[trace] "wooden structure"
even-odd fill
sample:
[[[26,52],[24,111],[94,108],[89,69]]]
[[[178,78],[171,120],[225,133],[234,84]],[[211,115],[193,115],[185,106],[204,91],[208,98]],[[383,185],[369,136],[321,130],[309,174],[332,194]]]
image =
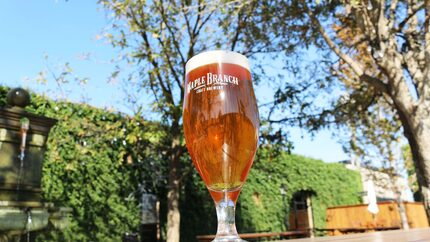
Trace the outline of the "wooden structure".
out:
[[[375,216],[367,210],[367,204],[363,204],[333,207],[327,208],[326,219],[327,224],[325,229],[329,235],[337,235],[349,233],[376,231],[398,229],[402,228],[399,211],[397,203],[389,201],[389,202],[378,202],[379,212]],[[408,202],[404,202],[407,217],[410,228],[420,228],[429,227],[428,220],[422,203]]]
[[[290,204],[290,211],[288,219],[288,228],[291,230],[309,231],[309,236],[314,238],[314,228],[313,215],[311,199],[312,193],[307,191],[300,191],[295,193]]]
[[[298,210],[294,210],[290,211],[289,216],[289,229],[294,230],[305,230],[309,229],[309,215],[307,209],[296,209]]]

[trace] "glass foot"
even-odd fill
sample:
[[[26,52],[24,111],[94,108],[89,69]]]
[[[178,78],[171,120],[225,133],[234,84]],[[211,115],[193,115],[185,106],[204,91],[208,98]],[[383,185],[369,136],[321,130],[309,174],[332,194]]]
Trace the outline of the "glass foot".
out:
[[[226,237],[222,237],[224,238],[216,238],[211,242],[248,242],[246,241],[236,237],[230,237],[232,238]]]

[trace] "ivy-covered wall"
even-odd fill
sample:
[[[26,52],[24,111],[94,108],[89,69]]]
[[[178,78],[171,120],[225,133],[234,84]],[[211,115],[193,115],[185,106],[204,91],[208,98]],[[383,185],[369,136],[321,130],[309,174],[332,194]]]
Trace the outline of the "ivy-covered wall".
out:
[[[325,212],[327,207],[331,206],[357,204],[361,202],[360,192],[362,191],[360,176],[358,172],[347,169],[342,164],[332,163],[325,163],[321,161],[297,155],[289,155],[284,153],[271,157],[272,150],[261,149],[258,154],[257,158],[240,198],[242,221],[244,230],[252,228],[256,231],[281,231],[284,227],[285,210],[289,210],[290,201],[294,193],[301,191],[308,191],[312,193],[312,203],[315,227],[320,228],[325,228]],[[285,198],[287,202],[285,204],[286,208],[283,211],[284,204],[280,190],[281,185],[285,186],[286,193]]]
[[[32,95],[32,105],[26,109],[31,112],[58,119],[58,124],[51,130],[43,171],[43,188],[45,201],[72,208],[73,210],[69,227],[63,231],[47,231],[38,236],[38,241],[120,241],[123,234],[127,232],[139,231],[140,211],[138,200],[141,192],[149,191],[158,194],[161,204],[161,228],[165,226],[166,212],[165,191],[168,162],[162,155],[165,151],[163,125],[146,122],[138,115],[131,117],[96,108],[83,104],[75,104],[64,102],[54,102],[43,96]],[[282,231],[286,229],[284,223],[290,200],[295,192],[304,190],[313,192],[312,200],[316,227],[323,228],[325,223],[325,208],[329,206],[360,203],[361,184],[359,174],[339,164],[328,164],[321,161],[264,148],[260,148],[244,188],[239,198],[237,212],[238,232]],[[216,230],[216,216],[213,203],[197,172],[192,167],[188,155],[183,158],[184,169],[183,188],[181,196],[181,241],[188,242],[196,241],[194,236],[204,234],[214,234]],[[0,87],[0,106],[3,106],[7,88]],[[280,192],[281,184],[286,187],[285,202]]]
[[[44,163],[42,185],[44,201],[72,208],[72,214],[69,227],[63,231],[48,231],[38,236],[38,241],[121,241],[122,236],[127,232],[138,232],[140,223],[140,211],[138,200],[142,191],[142,185],[149,185],[143,188],[161,186],[148,184],[157,181],[158,177],[163,175],[165,167],[155,148],[161,146],[162,138],[161,126],[146,122],[139,117],[128,117],[105,110],[95,108],[87,105],[64,102],[55,102],[41,96],[32,95],[32,102],[27,111],[59,120],[52,130],[49,137]],[[0,106],[4,106],[7,88],[0,88]]]
[[[286,231],[285,222],[293,194],[300,191],[309,191],[313,193],[312,200],[315,228],[325,228],[325,214],[326,208],[331,206],[357,204],[361,202],[360,194],[362,190],[360,176],[358,172],[347,169],[341,164],[329,163],[296,155],[290,155],[285,152],[277,153],[269,149],[260,148],[243,190],[239,197],[237,212],[237,225],[239,233],[275,231]],[[214,234],[216,230],[216,215],[209,195],[197,174],[194,174],[185,187],[184,201],[182,207],[181,241],[195,241],[195,235]],[[284,202],[280,190],[283,184],[286,192]]]

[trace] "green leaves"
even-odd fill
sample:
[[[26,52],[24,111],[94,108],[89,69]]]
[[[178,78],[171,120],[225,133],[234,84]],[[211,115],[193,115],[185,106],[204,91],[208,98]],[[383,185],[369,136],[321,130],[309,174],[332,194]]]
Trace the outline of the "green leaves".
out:
[[[342,164],[331,164],[297,155],[289,155],[285,152],[280,152],[276,149],[260,148],[243,189],[239,197],[236,219],[239,233],[273,231],[286,231],[284,222],[288,215],[291,199],[296,192],[303,191],[313,191],[312,200],[315,224],[317,228],[325,228],[325,214],[326,208],[332,206],[357,204],[361,202],[359,194],[362,189],[360,176],[358,172],[346,169]],[[216,226],[216,218],[212,200],[196,171],[194,171],[185,178],[185,187],[182,195],[181,210],[183,215],[181,220],[184,225],[181,229],[181,241],[195,241],[195,235],[214,234]],[[283,197],[280,190],[283,185],[285,189],[285,197]]]
[[[40,96],[32,95],[32,105],[26,109],[30,112],[58,119],[58,123],[52,128],[48,141],[43,170],[42,186],[44,200],[60,206],[65,206],[73,209],[70,224],[65,230],[59,231],[53,230],[39,236],[39,241],[120,241],[125,232],[139,231],[140,219],[139,198],[142,190],[158,194],[164,183],[153,183],[158,180],[166,178],[164,174],[166,163],[157,153],[163,144],[164,134],[160,124],[145,122],[138,115],[131,117],[102,110],[83,104],[75,104],[64,102],[54,102]],[[7,88],[0,87],[0,104],[4,103]]]

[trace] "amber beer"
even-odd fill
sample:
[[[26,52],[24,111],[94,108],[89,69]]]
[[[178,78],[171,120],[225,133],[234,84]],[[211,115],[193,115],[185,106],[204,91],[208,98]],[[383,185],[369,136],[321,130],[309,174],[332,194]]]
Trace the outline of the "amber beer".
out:
[[[215,202],[227,194],[235,202],[252,164],[256,151],[258,139],[259,117],[252,84],[248,61],[245,57],[234,52],[212,51],[201,54],[191,59],[187,64],[183,113],[184,130],[187,148],[194,164],[208,188]],[[219,62],[218,55],[228,55],[224,62]]]

